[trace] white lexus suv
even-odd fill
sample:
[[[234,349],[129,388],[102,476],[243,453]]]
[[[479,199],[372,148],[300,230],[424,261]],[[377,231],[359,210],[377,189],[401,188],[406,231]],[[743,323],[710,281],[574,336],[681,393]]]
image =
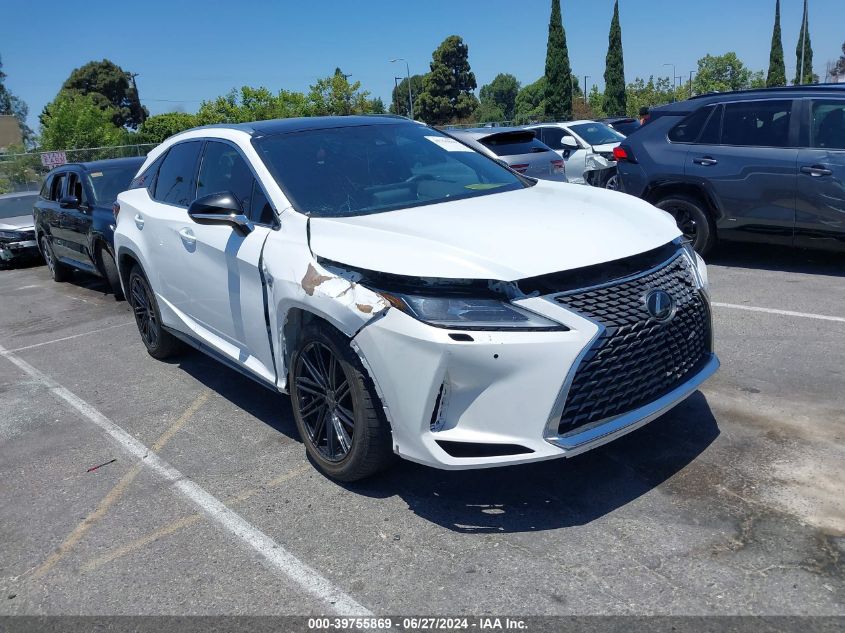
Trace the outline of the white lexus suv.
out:
[[[296,422],[308,453],[323,473],[346,482],[369,476],[390,463],[394,454],[434,467],[456,469],[514,464],[575,455],[636,429],[683,400],[719,367],[712,345],[707,275],[703,261],[681,240],[673,217],[638,199],[613,192],[527,178],[426,125],[392,117],[343,117],[281,120],[197,128],[172,137],[152,151],[129,189],[118,196],[115,246],[122,283],[149,354],[163,359],[189,343],[277,392],[289,393]]]

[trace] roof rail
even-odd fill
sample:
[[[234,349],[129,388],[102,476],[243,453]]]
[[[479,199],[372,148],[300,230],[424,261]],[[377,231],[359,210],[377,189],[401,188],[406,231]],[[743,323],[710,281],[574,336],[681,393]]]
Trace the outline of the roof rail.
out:
[[[753,88],[731,91],[719,92],[721,91],[713,91],[700,94],[690,97],[686,100],[691,100],[710,97],[720,95],[730,95],[765,92],[786,92],[800,90],[829,90],[833,91],[840,90],[845,90],[845,84],[841,83],[821,83],[817,84],[809,84],[785,86]]]

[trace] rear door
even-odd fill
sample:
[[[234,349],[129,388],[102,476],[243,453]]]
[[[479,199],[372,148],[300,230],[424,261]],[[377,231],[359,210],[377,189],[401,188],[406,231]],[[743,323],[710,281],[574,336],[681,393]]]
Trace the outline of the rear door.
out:
[[[721,238],[792,244],[795,219],[795,206],[797,147],[800,118],[796,110],[801,103],[788,99],[727,102],[717,112],[718,120],[711,117],[697,143],[692,145],[686,156],[685,173],[688,178],[702,182],[717,202],[721,215],[718,224]]]
[[[827,99],[805,99],[802,119],[807,123],[802,134],[802,147],[799,151],[798,162],[796,216],[796,244],[805,247],[845,250],[845,99]]]

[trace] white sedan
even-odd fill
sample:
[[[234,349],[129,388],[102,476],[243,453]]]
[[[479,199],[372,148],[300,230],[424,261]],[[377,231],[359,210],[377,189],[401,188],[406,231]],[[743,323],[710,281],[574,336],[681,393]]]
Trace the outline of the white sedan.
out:
[[[171,356],[186,342],[277,392],[289,393],[296,423],[312,461],[329,476],[348,481],[370,476],[390,463],[394,454],[435,467],[455,469],[506,465],[574,455],[616,438],[657,417],[693,392],[718,366],[712,343],[706,270],[701,259],[682,243],[674,219],[643,201],[612,192],[526,178],[432,128],[396,117],[342,117],[281,120],[197,128],[172,137],[152,151],[129,190],[118,195],[115,244],[121,278],[146,349],[156,358]]]

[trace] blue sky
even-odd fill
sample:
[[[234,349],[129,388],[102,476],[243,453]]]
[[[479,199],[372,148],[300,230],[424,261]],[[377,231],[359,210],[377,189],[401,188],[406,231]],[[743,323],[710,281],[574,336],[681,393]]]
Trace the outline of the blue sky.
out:
[[[0,46],[7,87],[30,105],[30,126],[37,127],[37,116],[73,69],[93,59],[108,58],[138,75],[137,81],[142,100],[152,114],[180,109],[193,113],[201,102],[243,84],[304,91],[319,77],[329,75],[338,65],[374,95],[389,101],[395,75],[405,75],[405,65],[387,63],[393,57],[407,57],[413,74],[427,71],[433,49],[448,35],[459,34],[469,46],[470,61],[480,87],[500,72],[509,72],[526,84],[543,74],[550,2],[545,0],[502,1],[498,0],[352,1],[148,0],[139,3],[91,0],[81,3],[51,1],[37,4],[29,0],[2,0]],[[678,74],[687,77],[701,55],[732,50],[752,69],[767,69],[775,0],[710,0],[706,3],[672,0],[620,0],[626,77],[672,74],[663,64],[674,63]],[[601,87],[613,0],[562,0],[563,16],[573,70]],[[842,0],[810,0],[810,27],[817,74],[824,75],[825,62],[837,58],[845,35]],[[787,75],[793,76],[803,0],[782,0],[782,20]]]

